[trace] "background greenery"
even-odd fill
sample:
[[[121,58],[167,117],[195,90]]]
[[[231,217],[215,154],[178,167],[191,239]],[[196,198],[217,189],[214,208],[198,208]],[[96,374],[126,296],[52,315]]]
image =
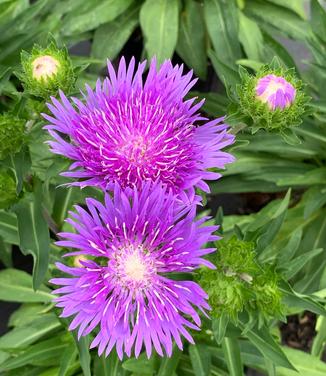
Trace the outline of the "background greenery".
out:
[[[7,182],[6,174],[11,177],[15,199],[12,205],[1,201],[0,220],[0,259],[5,267],[0,273],[0,300],[22,303],[9,319],[10,331],[0,338],[0,372],[6,375],[50,375],[143,376],[149,375],[170,376],[244,375],[244,365],[271,375],[290,375],[321,376],[326,374],[326,365],[321,361],[326,339],[325,301],[326,295],[325,251],[326,239],[326,98],[324,87],[326,75],[326,15],[322,2],[294,0],[88,0],[39,0],[31,2],[26,0],[1,0],[0,6],[0,113],[11,112],[23,119],[28,133],[22,150],[1,160],[1,177]],[[34,43],[46,46],[50,32],[60,46],[68,46],[75,66],[80,68],[76,90],[87,82],[92,86],[105,67],[107,58],[114,60],[122,55],[139,59],[156,55],[159,62],[172,57],[175,62],[183,61],[187,68],[192,68],[200,80],[193,95],[208,98],[203,109],[209,117],[224,115],[228,111],[229,97],[240,80],[238,66],[243,65],[252,73],[276,56],[286,68],[294,67],[298,76],[305,82],[307,93],[312,97],[310,114],[300,127],[295,128],[296,139],[288,144],[277,134],[260,131],[254,135],[236,125],[237,142],[232,150],[238,160],[227,169],[222,179],[211,185],[212,193],[279,192],[279,199],[272,201],[257,214],[224,216],[219,209],[215,221],[222,224],[225,240],[235,236],[242,241],[252,243],[257,263],[263,267],[273,267],[279,276],[278,288],[283,298],[283,316],[311,311],[318,316],[315,338],[309,354],[281,345],[278,316],[261,319],[264,309],[244,310],[235,320],[226,313],[205,322],[202,332],[195,335],[196,346],[187,345],[182,353],[176,349],[171,359],[153,356],[149,361],[142,353],[139,359],[126,359],[121,363],[114,352],[107,358],[97,356],[96,351],[89,352],[87,337],[78,342],[73,334],[66,331],[68,322],[58,317],[59,313],[54,307],[47,280],[54,272],[54,263],[64,252],[54,245],[55,233],[67,226],[63,221],[72,205],[83,201],[87,195],[100,195],[95,189],[55,188],[66,181],[57,174],[68,166],[68,161],[50,153],[44,142],[49,136],[42,130],[43,122],[38,114],[44,109],[44,101],[23,91],[19,78],[21,49],[30,51]],[[12,252],[18,248],[25,255],[32,255],[34,262],[33,275],[13,268]],[[289,39],[301,51],[306,51],[305,61],[298,60],[289,49]],[[7,197],[9,185],[0,183],[1,197]],[[6,140],[0,129],[0,144]]]

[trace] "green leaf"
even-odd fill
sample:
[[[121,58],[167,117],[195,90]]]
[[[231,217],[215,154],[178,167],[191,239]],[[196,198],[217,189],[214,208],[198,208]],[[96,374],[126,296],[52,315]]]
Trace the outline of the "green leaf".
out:
[[[220,60],[220,57],[214,51],[210,50],[208,54],[211,60],[215,71],[220,78],[223,82],[225,87],[227,88],[231,86],[235,87],[239,82],[240,84],[240,78],[238,73],[233,67],[228,64],[226,64]]]
[[[285,353],[291,362],[296,365],[297,371],[298,371],[300,376],[322,376],[326,374],[326,364],[318,359],[305,352],[286,347],[283,347]],[[297,372],[289,372],[288,370],[278,369],[277,375],[284,376],[297,376],[298,374]]]
[[[301,140],[297,135],[292,129],[286,129],[282,131],[281,130],[280,134],[283,138],[286,143],[290,145],[299,145],[303,142]]]
[[[92,56],[102,60],[104,65],[106,63],[106,59],[113,60],[119,53],[139,23],[139,12],[140,8],[139,4],[134,3],[122,14],[113,21],[100,26],[95,32],[92,47],[91,56]]]
[[[3,210],[0,210],[0,235],[6,243],[14,244],[15,245],[19,245],[19,235],[18,230],[17,219],[14,213],[10,213]]]
[[[122,368],[122,364],[119,359],[117,355],[115,350],[112,350],[107,358],[104,354],[103,356],[95,358],[94,373],[97,376],[121,376],[125,375],[126,371]]]
[[[60,228],[68,214],[68,210],[72,207],[73,203],[75,203],[74,196],[74,187],[58,187],[55,192],[55,200],[52,213],[52,217],[53,219],[59,227]]]
[[[238,31],[239,27],[238,12],[237,6],[235,0],[204,0],[204,11],[207,29],[215,51],[218,55],[219,60],[225,64],[230,66],[234,66],[234,62],[240,58],[241,58],[241,51],[238,39]]]
[[[282,281],[281,285],[279,286],[280,290],[283,294],[283,302],[289,307],[295,307],[300,308],[303,310],[308,310],[317,314],[320,315],[326,316],[326,311],[322,304],[319,303],[316,298],[312,296],[301,294],[293,290],[289,284],[285,281]]]
[[[39,184],[33,193],[24,195],[26,196],[16,204],[14,208],[17,218],[20,241],[20,248],[24,254],[31,254],[34,260],[33,273],[33,288],[37,289],[43,281],[48,268],[49,250],[50,240],[48,226],[43,216],[42,203],[42,194],[41,187]]]
[[[284,248],[282,248],[277,258],[277,262],[279,267],[281,267],[287,264],[288,261],[292,259],[299,247],[301,240],[303,232],[302,228],[299,227],[293,232],[287,244]]]
[[[259,27],[256,22],[247,17],[241,12],[239,12],[239,39],[243,47],[248,58],[252,60],[260,61],[263,56],[264,52],[263,48],[264,44],[264,39],[261,31]]]
[[[211,356],[205,345],[190,345],[189,348],[189,353],[191,362],[194,372],[195,376],[206,376],[210,374],[211,366]]]
[[[24,147],[19,153],[10,156],[10,163],[9,168],[13,171],[16,181],[16,186],[17,184],[16,191],[17,195],[21,192],[23,184],[23,181],[26,174],[29,170],[31,166],[31,161],[28,149]]]
[[[153,375],[155,371],[155,357],[152,356],[151,358],[147,359],[146,355],[143,353],[139,356],[138,360],[137,358],[131,358],[123,362],[122,367],[126,370],[135,373],[133,374],[138,374],[141,369],[141,375],[147,376],[148,375]]]
[[[79,357],[80,364],[84,374],[84,376],[91,376],[91,372],[90,365],[91,359],[89,351],[89,336],[82,336],[78,341],[77,336],[77,335],[74,331],[73,335],[78,349]]]
[[[313,0],[310,2],[311,6],[311,24],[313,32],[321,38],[322,38],[325,43],[326,39],[326,12],[324,8],[320,3],[318,0]]]
[[[185,0],[185,6],[181,13],[180,20],[179,36],[176,50],[178,54],[186,63],[189,67],[194,69],[195,74],[204,80],[206,79],[207,67],[207,59],[205,41],[205,28],[202,10],[202,6],[192,0]]]
[[[325,188],[323,186],[319,187],[312,187],[306,192],[305,193],[304,197],[305,201],[304,216],[305,219],[309,218],[313,213],[322,207],[326,204],[326,192]]]
[[[160,64],[166,59],[171,58],[175,49],[177,43],[178,33],[179,4],[178,0],[146,0],[141,9],[140,14],[140,22],[145,40],[145,48],[149,58],[156,56],[158,64]]]
[[[278,206],[277,206],[265,216],[265,222],[261,221],[261,216],[259,215],[253,223],[248,226],[247,231],[245,238],[247,241],[250,237],[252,240],[256,239],[257,246],[256,247],[256,251],[260,258],[264,258],[264,251],[272,242],[278,233],[283,223],[287,213],[287,209],[289,205],[291,193],[291,190],[288,190],[287,194]]]
[[[210,92],[204,93],[195,91],[191,91],[189,94],[189,98],[193,98],[194,97],[198,98],[198,100],[200,100],[204,99],[205,101],[201,109],[209,115],[219,117],[225,115],[225,109],[228,105],[228,99],[223,95],[216,93]]]
[[[27,350],[21,353],[17,356],[9,359],[3,363],[0,367],[0,371],[5,371],[18,368],[23,366],[27,364],[35,364],[39,362],[46,362],[54,357],[60,357],[66,349],[67,344],[62,341],[60,337],[55,337],[55,338],[47,340],[31,346],[29,346]]]
[[[12,248],[11,244],[5,243],[1,237],[0,238],[0,259],[1,261],[5,266],[9,268],[12,267]]]
[[[126,10],[131,4],[133,0],[104,0],[92,8],[91,11],[87,11],[79,15],[76,15],[65,22],[64,23],[62,29],[62,33],[67,36],[75,34],[82,33],[87,31],[92,30],[103,24],[113,20]]]
[[[285,279],[288,280],[292,278],[294,276],[311,260],[316,256],[320,254],[323,250],[323,248],[320,248],[307,252],[298,256],[286,264],[283,265],[283,269],[286,271],[282,273]]]
[[[33,321],[37,319],[46,313],[49,309],[49,305],[37,304],[27,303],[29,304],[23,304],[11,314],[8,324],[9,327],[17,327],[26,326],[28,323]]]
[[[0,338],[0,349],[12,349],[26,346],[36,341],[40,338],[56,329],[60,328],[61,324],[60,323],[54,314],[48,314],[42,316],[31,322],[23,326],[18,327],[10,331],[1,337]]]
[[[18,302],[51,302],[54,296],[50,294],[50,290],[43,286],[36,292],[32,290],[32,277],[25,272],[19,270],[13,269],[7,269],[0,272],[0,300]]]
[[[283,1],[285,0],[267,0],[270,2],[281,6],[289,9],[298,14],[302,19],[306,19],[307,17],[304,5],[305,5],[305,1],[303,0],[289,0]]]
[[[277,366],[281,366],[290,369],[295,370],[295,369],[286,356],[280,347],[275,341],[272,337],[267,329],[263,327],[261,330],[256,328],[246,331],[246,336],[250,341],[254,345],[255,345],[265,358],[269,359]],[[240,324],[240,329],[244,330],[246,325]]]
[[[58,376],[66,376],[70,374],[69,372],[70,368],[75,361],[77,355],[77,351],[76,347],[73,343],[72,345],[68,346],[64,353],[63,354],[60,360],[60,368],[58,374]]]
[[[214,318],[212,322],[212,329],[214,336],[215,339],[218,344],[221,344],[223,339],[225,336],[226,331],[229,321],[229,316],[226,314],[222,314],[221,317],[217,318]]]
[[[229,376],[243,376],[243,367],[241,359],[240,348],[239,349],[238,339],[236,338],[225,337],[222,342],[222,347],[225,358],[229,372]]]
[[[171,357],[166,357],[162,358],[160,366],[158,371],[157,376],[171,376],[176,370],[177,369],[181,354],[181,352],[175,344],[173,348]]]

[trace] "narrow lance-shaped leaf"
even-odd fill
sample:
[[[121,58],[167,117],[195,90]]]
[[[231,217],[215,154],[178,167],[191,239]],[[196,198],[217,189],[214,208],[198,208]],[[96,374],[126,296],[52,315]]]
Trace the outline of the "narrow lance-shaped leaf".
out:
[[[41,186],[37,186],[35,192],[26,194],[24,198],[15,206],[14,210],[17,216],[18,227],[20,242],[20,248],[24,254],[31,254],[34,260],[33,273],[33,285],[34,289],[38,289],[44,278],[48,268],[49,250],[50,240],[48,227],[46,221],[44,220],[42,208],[42,199]]]
[[[62,28],[62,33],[69,36],[75,34],[82,33],[96,28],[101,25],[105,23],[113,20],[122,13],[129,7],[133,0],[107,0],[101,2],[94,7],[90,10],[80,15],[76,15],[65,22]]]
[[[93,41],[91,54],[92,56],[103,60],[103,66],[107,59],[114,59],[123,47],[138,24],[139,20],[139,15],[140,5],[135,3],[116,19],[115,20],[100,26],[95,32]]]
[[[222,347],[230,376],[243,376],[243,367],[241,359],[240,348],[239,346],[238,339],[236,338],[225,337],[222,342]]]
[[[89,337],[87,336],[82,336],[78,341],[76,333],[74,333],[74,338],[78,349],[80,364],[84,374],[84,376],[91,376],[90,364],[91,360],[89,350]]]
[[[211,364],[211,354],[206,350],[204,345],[191,345],[189,348],[189,353],[192,365],[195,375],[196,376],[206,376],[210,374]]]
[[[149,58],[156,56],[159,65],[165,60],[172,57],[177,42],[178,34],[179,3],[178,0],[146,0],[141,9],[140,14],[140,22],[145,40],[145,48]]]
[[[231,66],[235,67],[235,61],[241,58],[241,53],[240,44],[238,38],[238,27],[239,29],[238,10],[235,0],[204,0],[204,10],[207,29],[215,51],[222,62]]]
[[[32,290],[32,277],[25,272],[19,270],[11,269],[7,269],[0,272],[0,300],[18,302],[49,302],[53,299],[53,295],[50,294],[50,290],[43,286],[36,292]]]
[[[205,28],[202,9],[202,6],[198,3],[191,0],[186,0],[184,9],[182,11],[180,17],[180,23],[178,43],[176,48],[177,52],[190,68],[193,68],[196,75],[205,80],[207,71],[207,58],[205,40]]]

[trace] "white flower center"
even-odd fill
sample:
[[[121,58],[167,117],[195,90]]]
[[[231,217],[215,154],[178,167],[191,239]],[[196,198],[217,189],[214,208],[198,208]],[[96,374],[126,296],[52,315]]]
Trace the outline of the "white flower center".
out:
[[[132,254],[128,255],[125,261],[125,266],[124,264],[125,269],[124,271],[127,278],[130,280],[137,282],[143,281],[145,278],[146,270],[146,266],[142,261],[138,254],[134,253],[136,254]]]
[[[33,70],[33,77],[37,80],[46,79],[44,78],[50,77],[56,74],[58,70],[59,65],[60,65],[58,60],[49,55],[44,55],[46,56],[41,56],[37,58],[32,62]]]

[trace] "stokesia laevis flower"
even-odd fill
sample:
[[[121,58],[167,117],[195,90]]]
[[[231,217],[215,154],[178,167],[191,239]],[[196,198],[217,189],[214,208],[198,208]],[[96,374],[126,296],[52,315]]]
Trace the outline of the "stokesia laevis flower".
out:
[[[117,74],[109,61],[108,64],[109,75],[102,84],[99,80],[94,91],[88,86],[84,103],[72,97],[73,104],[60,92],[61,102],[54,98],[48,106],[54,116],[43,115],[51,123],[46,127],[55,140],[49,142],[53,152],[67,157],[75,161],[64,175],[73,178],[82,179],[82,181],[71,183],[79,186],[94,185],[111,190],[116,181],[123,187],[140,187],[144,180],[160,181],[177,193],[195,186],[205,191],[209,191],[209,186],[203,181],[218,179],[220,174],[209,169],[216,168],[222,169],[228,163],[233,162],[233,156],[220,150],[234,142],[234,136],[228,133],[228,126],[223,123],[224,118],[208,121],[197,112],[204,101],[194,104],[195,99],[185,100],[185,96],[197,80],[192,80],[192,72],[183,76],[183,66],[173,66],[170,61],[165,61],[158,71],[156,67],[156,60],[152,59],[146,79],[143,78],[146,62],[140,63],[136,71],[134,58],[127,67],[124,58],[121,58]]]
[[[218,226],[207,226],[205,222],[207,217],[195,221],[195,206],[185,206],[181,200],[177,201],[171,192],[158,183],[152,185],[147,181],[140,190],[126,188],[132,192],[126,193],[116,184],[112,198],[106,194],[105,205],[91,198],[86,200],[88,211],[76,206],[76,213],[70,213],[72,218],[66,221],[76,229],[77,233],[60,233],[65,240],[57,242],[59,246],[76,248],[77,251],[67,254],[72,256],[81,255],[88,257],[88,261],[80,260],[82,267],[68,267],[58,262],[57,268],[73,277],[67,278],[53,278],[51,282],[62,287],[53,292],[61,297],[55,297],[57,306],[63,308],[62,317],[75,316],[68,329],[72,330],[79,327],[78,333],[79,337],[93,331],[97,334],[90,347],[98,347],[98,352],[108,355],[114,345],[120,358],[126,353],[129,357],[133,352],[137,358],[144,344],[148,358],[151,354],[153,345],[158,354],[171,356],[172,340],[182,349],[181,334],[192,344],[193,340],[187,329],[198,330],[201,323],[196,308],[203,312],[210,309],[206,301],[208,295],[192,280],[174,280],[171,273],[190,273],[201,264],[213,267],[210,262],[202,258],[203,255],[213,252],[215,248],[202,248],[207,242],[217,240],[217,236],[212,235]]]

